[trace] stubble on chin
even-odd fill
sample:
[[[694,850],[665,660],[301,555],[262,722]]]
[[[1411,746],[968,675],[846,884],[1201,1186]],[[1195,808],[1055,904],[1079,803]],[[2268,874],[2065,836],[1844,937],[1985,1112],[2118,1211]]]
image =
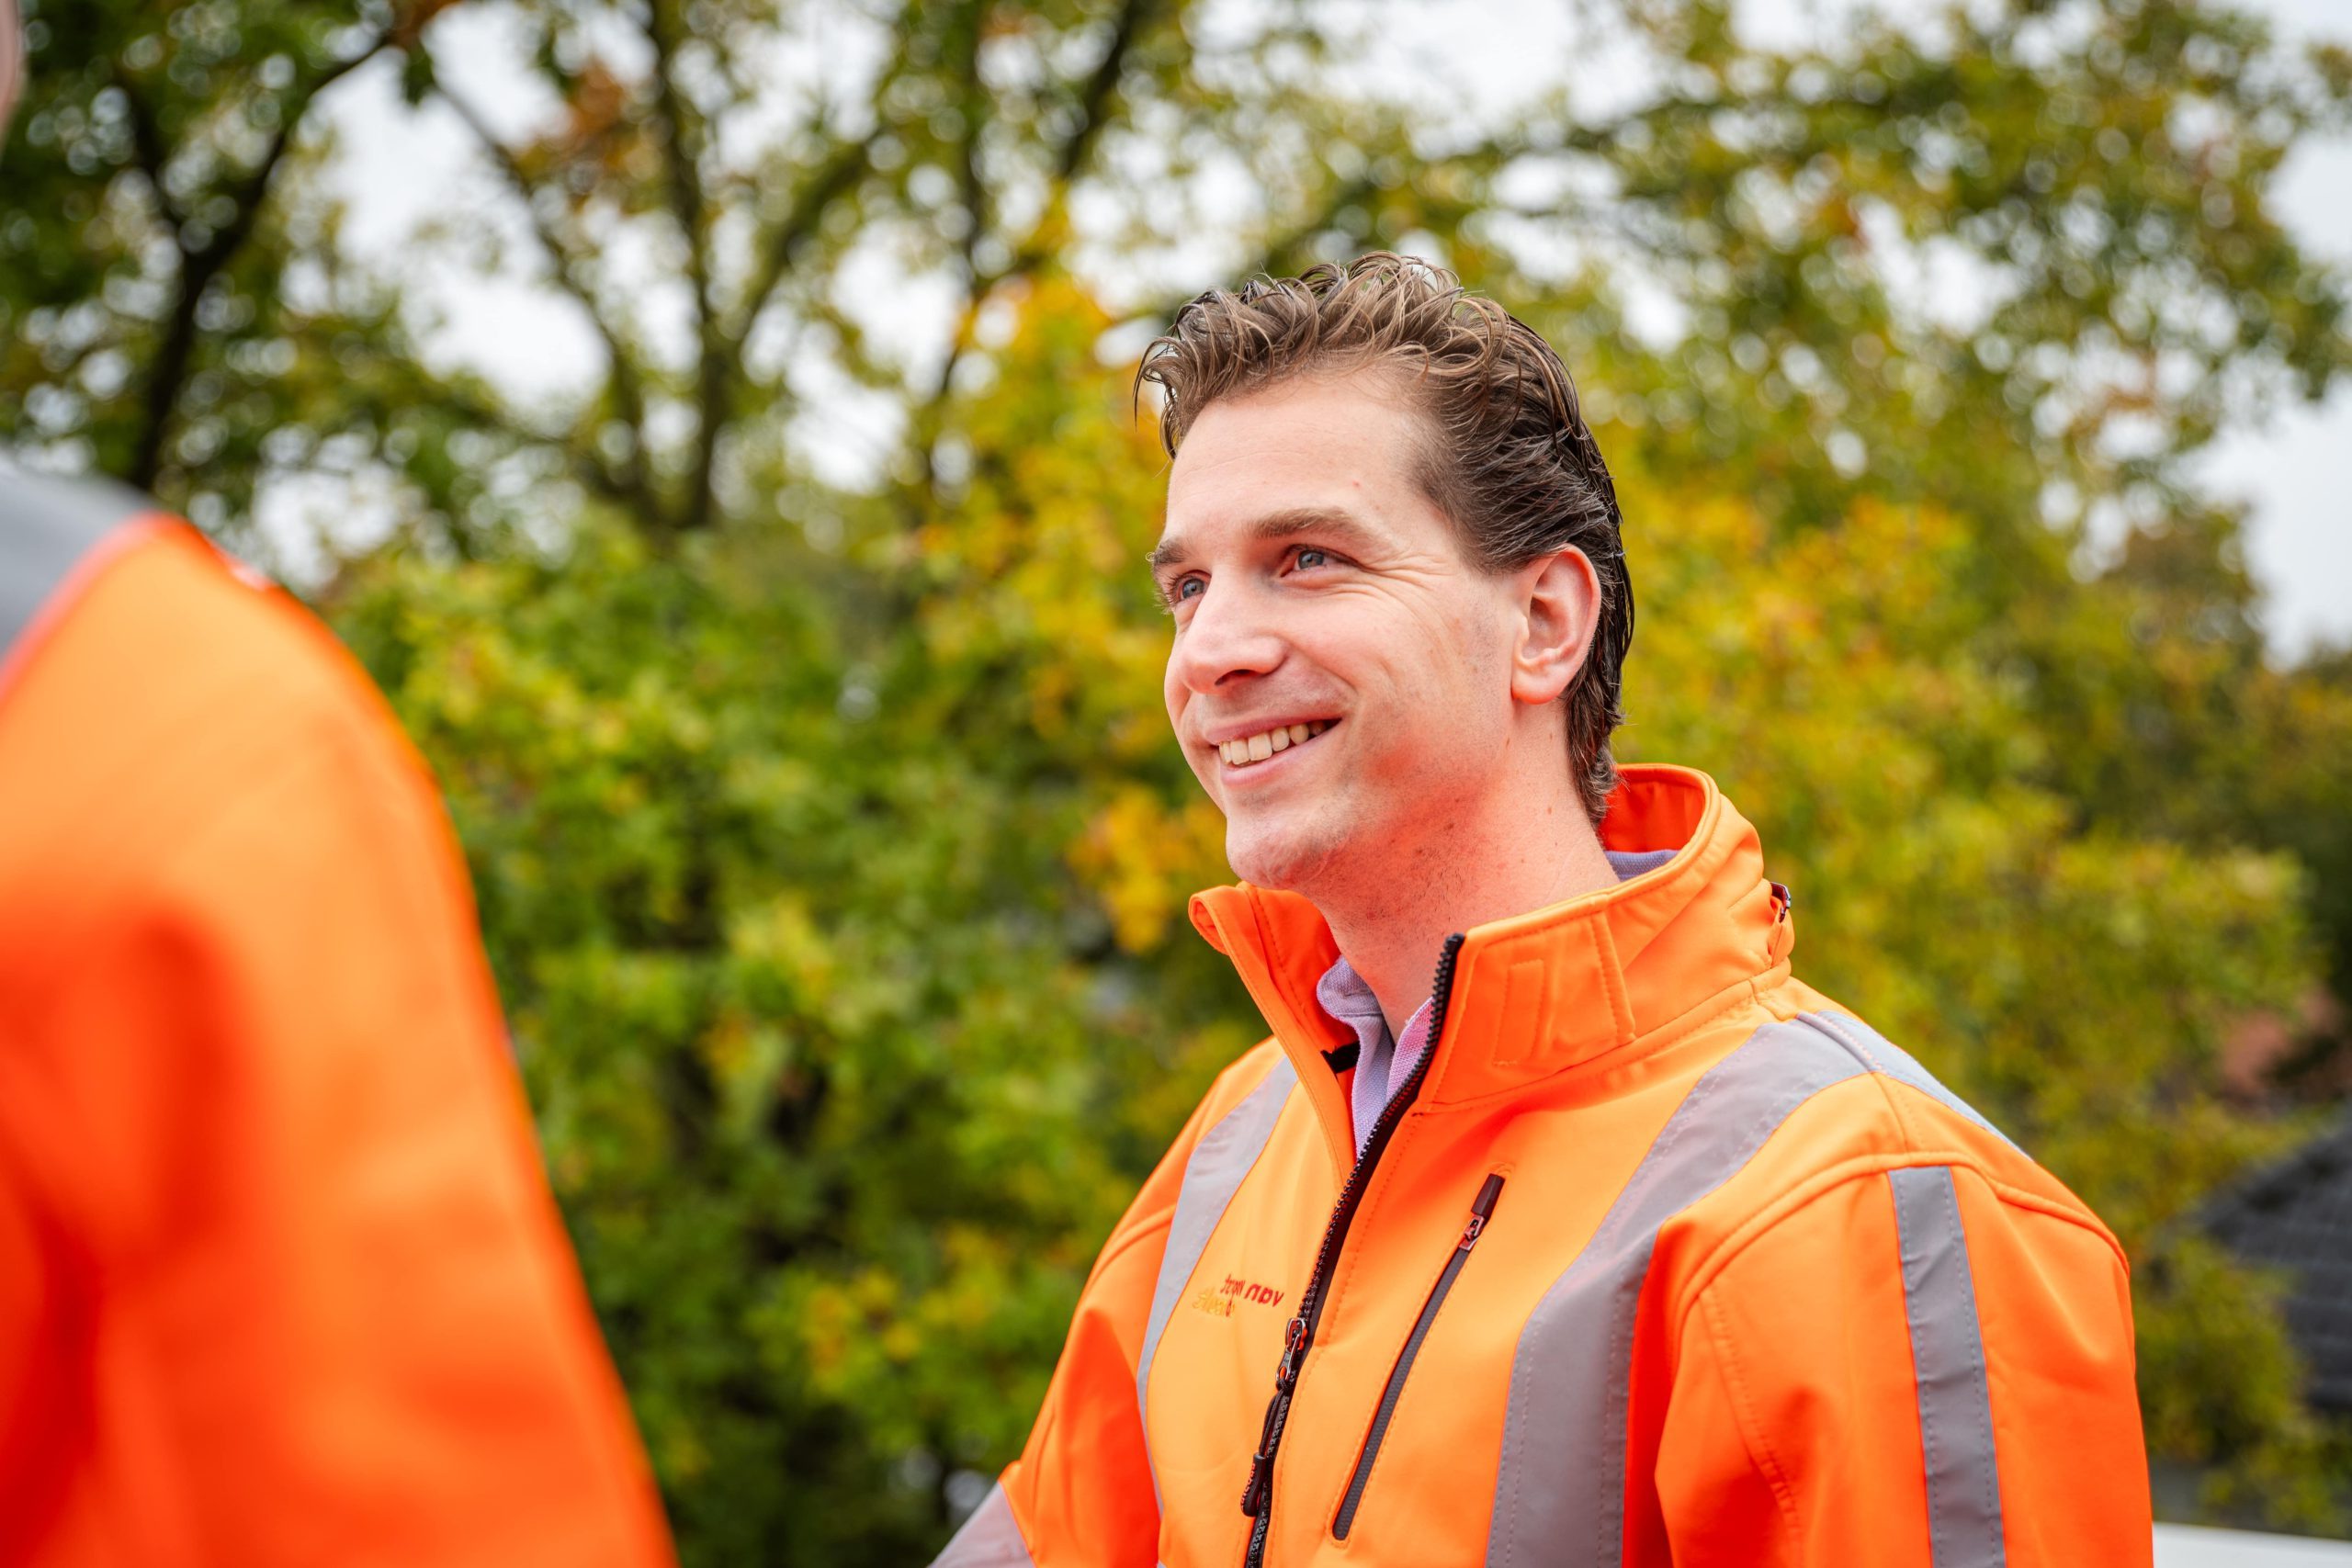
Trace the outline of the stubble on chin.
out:
[[[1353,836],[1344,820],[1323,809],[1308,813],[1258,820],[1227,818],[1227,851],[1229,866],[1238,877],[1256,886],[1298,894],[1314,899],[1318,890],[1330,885],[1349,858],[1347,852]]]

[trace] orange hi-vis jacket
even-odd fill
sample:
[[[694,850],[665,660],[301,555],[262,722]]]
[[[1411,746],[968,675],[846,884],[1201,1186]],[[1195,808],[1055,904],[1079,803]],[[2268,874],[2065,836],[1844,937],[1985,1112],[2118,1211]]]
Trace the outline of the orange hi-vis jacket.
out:
[[[1198,896],[1193,921],[1235,964],[1274,1032],[1222,1075],[1101,1251],[1027,1447],[940,1559],[941,1564],[1197,1568],[1581,1568],[1801,1564],[1810,1568],[2109,1568],[2149,1562],[2153,1546],[2124,1257],[2084,1204],[1891,1043],[1791,976],[1788,897],[1765,877],[1758,836],[1703,775],[1676,768],[1629,767],[1601,829],[1611,851],[1679,850],[1669,862],[1613,887],[1453,938],[1437,972],[1430,1047],[1356,1155],[1343,1072],[1351,1036],[1315,1001],[1335,944],[1306,900],[1244,886]]]
[[[656,1568],[672,1561],[658,1500],[543,1176],[478,937],[463,864],[429,776],[355,660],[291,599],[243,579],[190,527],[123,493],[0,474],[0,1563],[74,1568],[398,1564],[514,1568]]]

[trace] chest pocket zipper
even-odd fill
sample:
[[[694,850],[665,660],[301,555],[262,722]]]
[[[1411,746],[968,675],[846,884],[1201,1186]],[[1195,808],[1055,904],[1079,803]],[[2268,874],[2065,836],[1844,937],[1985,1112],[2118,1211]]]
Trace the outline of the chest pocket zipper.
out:
[[[1332,1526],[1333,1538],[1343,1540],[1348,1538],[1375,1461],[1414,1362],[1436,1316],[1488,1221],[1504,1183],[1500,1174],[1488,1174],[1474,1200],[1469,1219],[1419,1315],[1385,1386],[1359,1459]]]

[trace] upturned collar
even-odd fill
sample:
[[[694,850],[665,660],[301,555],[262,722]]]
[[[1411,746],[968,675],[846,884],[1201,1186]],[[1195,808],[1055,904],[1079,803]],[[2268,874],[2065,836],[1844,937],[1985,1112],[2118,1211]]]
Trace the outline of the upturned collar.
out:
[[[1699,1008],[1784,964],[1795,939],[1785,891],[1765,878],[1759,836],[1703,773],[1653,763],[1624,766],[1600,829],[1604,849],[1618,852],[1676,851],[1669,861],[1630,880],[1463,933],[1449,1008],[1419,1103],[1437,1109],[1506,1094],[1614,1053],[1634,1050]],[[1339,1116],[1338,1143],[1347,1145],[1345,1105],[1321,1056],[1347,1042],[1347,1032],[1317,1006],[1315,986],[1339,954],[1322,915],[1304,897],[1240,884],[1200,892],[1189,903],[1195,929],[1233,963],[1328,1123]]]

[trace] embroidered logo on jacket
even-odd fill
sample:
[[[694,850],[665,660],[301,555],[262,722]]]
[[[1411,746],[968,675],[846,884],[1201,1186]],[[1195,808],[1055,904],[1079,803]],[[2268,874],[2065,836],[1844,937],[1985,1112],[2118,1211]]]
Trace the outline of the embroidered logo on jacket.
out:
[[[1213,1315],[1228,1317],[1233,1314],[1237,1303],[1243,1302],[1276,1306],[1283,1300],[1284,1292],[1269,1286],[1229,1276],[1219,1285],[1204,1288],[1194,1294],[1188,1303],[1193,1309]]]

